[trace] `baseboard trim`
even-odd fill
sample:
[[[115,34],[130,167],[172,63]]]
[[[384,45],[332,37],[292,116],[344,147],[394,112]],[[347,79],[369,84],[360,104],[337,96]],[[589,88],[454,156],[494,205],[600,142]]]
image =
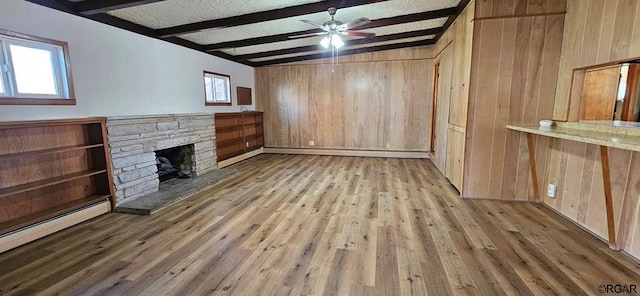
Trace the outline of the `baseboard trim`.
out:
[[[608,246],[609,246],[609,244],[607,238],[596,233],[588,228],[584,225],[581,224],[577,221],[571,218],[567,215],[548,204],[543,202],[539,202],[548,209],[562,217],[564,219],[575,225],[579,228],[583,230],[604,243]]]
[[[236,163],[247,159],[263,153],[264,148],[260,148],[234,157],[218,162],[218,168],[223,168]]]
[[[366,150],[333,149],[320,149],[298,148],[264,148],[264,153],[281,154],[290,154],[313,155],[343,156],[370,157],[400,158],[408,158],[429,159],[429,152],[407,151],[388,151]]]
[[[21,229],[8,233],[0,238],[0,253],[10,250],[14,248],[54,233],[64,229],[109,212],[111,209],[109,201],[103,201],[105,202],[98,203],[43,222],[27,226]]]

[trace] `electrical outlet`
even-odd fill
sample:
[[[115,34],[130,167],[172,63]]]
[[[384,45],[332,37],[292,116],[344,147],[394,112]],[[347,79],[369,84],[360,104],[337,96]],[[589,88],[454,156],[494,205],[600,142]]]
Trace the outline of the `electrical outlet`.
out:
[[[547,192],[547,196],[553,198],[557,197],[556,196],[557,190],[557,185],[552,183],[549,183],[548,185]]]
[[[249,142],[246,142],[246,147],[249,147]]]
[[[311,140],[310,142],[309,140],[309,146],[315,146],[315,141]]]

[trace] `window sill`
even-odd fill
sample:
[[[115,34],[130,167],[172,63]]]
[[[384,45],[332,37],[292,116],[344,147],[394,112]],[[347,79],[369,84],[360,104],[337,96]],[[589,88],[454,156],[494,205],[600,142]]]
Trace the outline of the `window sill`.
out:
[[[205,102],[205,106],[232,106],[232,103],[228,102],[230,103],[217,103]]]
[[[14,98],[0,97],[0,105],[76,105],[76,101],[75,98],[65,99],[44,99],[22,98]]]

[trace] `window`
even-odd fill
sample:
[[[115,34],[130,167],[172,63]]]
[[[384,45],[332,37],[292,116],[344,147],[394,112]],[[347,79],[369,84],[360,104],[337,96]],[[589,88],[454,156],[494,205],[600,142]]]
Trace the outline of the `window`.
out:
[[[210,106],[221,106],[225,105],[229,106],[233,104],[231,103],[230,80],[230,76],[228,75],[221,74],[204,71],[204,78],[205,100],[205,105]]]
[[[26,35],[0,29],[0,104],[21,105],[42,105],[75,104],[68,60],[68,48],[65,42],[58,41]]]

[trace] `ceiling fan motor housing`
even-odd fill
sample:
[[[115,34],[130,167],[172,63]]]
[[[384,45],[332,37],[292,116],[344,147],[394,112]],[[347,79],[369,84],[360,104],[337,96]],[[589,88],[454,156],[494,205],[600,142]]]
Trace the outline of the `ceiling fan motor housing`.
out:
[[[331,16],[331,20],[324,23],[322,25],[328,28],[332,31],[333,31],[337,30],[338,26],[342,25],[343,23],[344,22],[337,21],[334,19],[335,13],[336,15],[337,9],[334,7],[330,7],[329,9],[328,7],[328,12]]]

